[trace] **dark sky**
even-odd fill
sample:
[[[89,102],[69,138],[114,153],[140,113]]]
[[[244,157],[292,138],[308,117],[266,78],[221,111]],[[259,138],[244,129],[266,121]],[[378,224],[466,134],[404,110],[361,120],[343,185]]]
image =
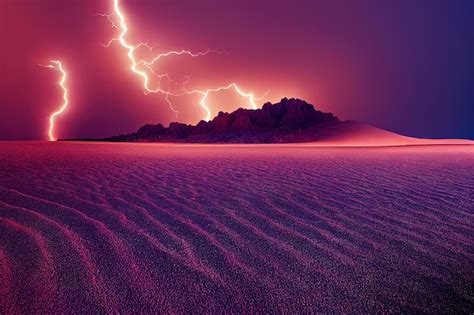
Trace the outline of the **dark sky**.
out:
[[[345,0],[284,0],[120,0],[130,31],[126,38],[132,43],[149,42],[157,52],[185,48],[196,52],[210,48],[222,52],[198,58],[176,57],[165,59],[159,65],[160,71],[166,71],[182,83],[187,74],[191,79],[189,88],[212,88],[236,81],[244,90],[260,95],[270,90],[265,100],[276,101],[284,96],[303,98],[323,111],[331,111],[343,119],[354,119],[406,135],[435,138],[474,138],[474,1],[446,0]],[[65,113],[57,119],[56,131],[59,137],[98,137],[133,131],[144,123],[168,123],[176,118],[161,95],[144,95],[139,78],[130,72],[125,50],[117,43],[106,49],[100,45],[118,34],[99,13],[112,12],[112,1],[72,0],[0,0],[0,110],[0,139],[47,139],[48,117],[61,103],[61,92],[57,86],[58,72],[37,66],[51,59],[60,59],[67,70],[70,104]],[[180,113],[179,121],[194,123],[205,117],[197,96],[172,99]],[[227,111],[246,105],[246,101],[229,92],[210,96],[209,103],[213,113],[221,109]],[[153,53],[142,50],[143,57],[149,58]]]

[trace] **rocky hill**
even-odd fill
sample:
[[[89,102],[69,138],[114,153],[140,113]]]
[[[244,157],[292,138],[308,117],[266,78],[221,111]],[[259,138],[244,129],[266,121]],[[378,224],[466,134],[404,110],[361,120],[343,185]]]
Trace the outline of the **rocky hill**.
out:
[[[283,143],[312,141],[315,135],[306,132],[313,127],[338,123],[339,119],[331,113],[326,113],[316,110],[313,106],[300,99],[290,99],[284,98],[277,104],[265,103],[261,109],[252,110],[240,108],[231,113],[220,112],[212,121],[200,121],[196,126],[175,122],[171,123],[168,128],[160,124],[147,124],[141,127],[134,133],[119,135],[100,140],[122,142],[169,142],[192,143]]]

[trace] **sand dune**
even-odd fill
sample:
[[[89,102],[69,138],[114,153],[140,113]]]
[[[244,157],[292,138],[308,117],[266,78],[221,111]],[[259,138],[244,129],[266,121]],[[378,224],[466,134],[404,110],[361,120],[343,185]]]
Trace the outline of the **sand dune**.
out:
[[[450,146],[395,148],[310,148],[303,146],[236,146],[80,143],[11,143],[0,143],[0,313],[27,312],[164,312],[187,313],[256,312],[265,313],[352,312],[473,313],[474,304],[474,151],[472,146]]]
[[[400,146],[427,145],[474,145],[474,141],[462,139],[428,139],[409,137],[398,134],[381,129],[362,123],[354,121],[343,121],[341,122],[333,122],[319,125],[306,130],[301,133],[302,138],[313,138],[307,143],[313,146],[360,147]]]

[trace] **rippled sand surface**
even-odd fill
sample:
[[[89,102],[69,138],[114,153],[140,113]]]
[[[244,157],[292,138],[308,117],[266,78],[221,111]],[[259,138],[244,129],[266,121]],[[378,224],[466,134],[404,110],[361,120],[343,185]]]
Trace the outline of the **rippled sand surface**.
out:
[[[0,143],[0,313],[23,312],[172,312],[177,313],[274,312],[432,312],[474,313],[474,150],[468,146],[359,149],[339,149],[290,146],[190,146],[82,143],[11,143]]]

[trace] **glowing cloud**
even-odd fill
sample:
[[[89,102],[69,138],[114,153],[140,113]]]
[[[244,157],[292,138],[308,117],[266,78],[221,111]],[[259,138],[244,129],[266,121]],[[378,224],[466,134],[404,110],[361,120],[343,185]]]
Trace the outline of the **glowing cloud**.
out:
[[[67,107],[69,102],[68,99],[68,91],[66,85],[67,74],[63,67],[62,63],[58,60],[51,60],[49,65],[39,65],[44,67],[49,68],[55,69],[61,73],[61,78],[59,82],[59,85],[63,91],[63,102],[60,108],[56,111],[51,114],[49,118],[49,128],[48,133],[50,141],[56,141],[57,139],[54,134],[54,129],[56,116],[57,116],[63,113]]]
[[[263,99],[268,92],[263,96],[259,98],[255,98],[253,93],[246,93],[234,82],[221,87],[204,90],[187,90],[185,86],[189,81],[181,85],[181,88],[174,90],[163,89],[161,86],[161,80],[165,78],[168,82],[176,84],[167,73],[157,73],[153,68],[162,58],[172,56],[179,56],[184,55],[192,57],[199,57],[216,51],[209,50],[202,52],[194,53],[188,50],[170,51],[159,54],[150,61],[138,60],[135,55],[138,48],[145,47],[152,50],[148,43],[139,43],[134,45],[129,42],[126,37],[128,30],[127,22],[119,4],[119,0],[113,0],[114,13],[110,14],[100,14],[98,15],[106,17],[113,27],[120,31],[120,35],[112,39],[103,46],[108,47],[114,42],[118,42],[127,52],[128,59],[130,63],[130,70],[142,80],[144,93],[160,93],[164,95],[166,101],[169,105],[171,110],[178,116],[178,112],[173,106],[169,98],[171,96],[175,97],[194,94],[199,94],[202,96],[199,103],[206,113],[205,121],[211,120],[211,112],[207,103],[209,93],[214,92],[216,93],[225,90],[234,89],[238,94],[247,99],[249,104],[254,109],[258,108],[255,101]],[[154,88],[150,87],[150,79],[148,72],[154,75],[158,78],[158,87]],[[117,23],[113,20],[114,15],[118,19]]]

